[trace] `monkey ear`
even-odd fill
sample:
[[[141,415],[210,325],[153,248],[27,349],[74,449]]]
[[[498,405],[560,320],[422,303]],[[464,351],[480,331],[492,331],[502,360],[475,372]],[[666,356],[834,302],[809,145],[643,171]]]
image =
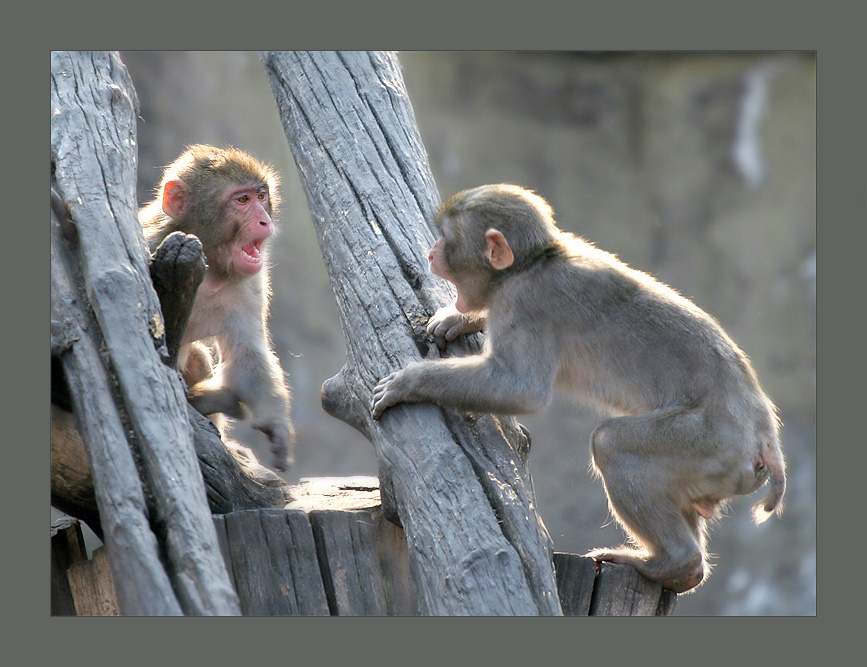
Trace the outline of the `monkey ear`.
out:
[[[503,270],[511,266],[514,261],[514,254],[502,233],[492,227],[485,233],[486,245],[486,258],[494,269],[499,270]]]
[[[162,210],[166,215],[175,220],[179,220],[183,219],[185,215],[186,197],[185,183],[179,179],[174,179],[166,182],[163,188],[162,199]]]

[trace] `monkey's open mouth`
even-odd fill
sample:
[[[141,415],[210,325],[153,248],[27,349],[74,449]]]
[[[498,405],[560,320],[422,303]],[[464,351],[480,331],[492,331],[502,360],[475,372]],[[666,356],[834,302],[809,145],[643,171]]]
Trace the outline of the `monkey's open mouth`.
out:
[[[261,262],[261,249],[262,241],[258,241],[249,245],[241,247],[242,252],[246,255],[248,260],[256,262]]]
[[[263,240],[256,241],[244,246],[240,246],[238,250],[236,262],[242,270],[248,273],[255,273],[259,271],[263,263],[262,250]]]

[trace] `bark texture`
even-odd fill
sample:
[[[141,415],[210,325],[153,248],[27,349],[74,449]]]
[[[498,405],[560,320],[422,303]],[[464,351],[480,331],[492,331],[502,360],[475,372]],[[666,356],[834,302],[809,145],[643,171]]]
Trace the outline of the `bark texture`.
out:
[[[555,583],[551,539],[536,512],[531,479],[526,466],[528,438],[516,420],[452,413],[429,404],[396,406],[377,423],[370,418],[370,392],[379,378],[411,361],[440,354],[425,332],[426,321],[434,311],[454,299],[449,287],[428,273],[425,257],[434,240],[429,225],[439,200],[395,54],[360,52],[262,52],[260,56],[269,77],[289,144],[295,157],[339,309],[349,356],[344,367],[322,386],[323,408],[367,435],[376,449],[385,514],[401,523],[407,535],[411,567],[421,614],[468,615],[559,615],[561,611]],[[478,348],[478,340],[451,346],[449,354],[464,354]]]
[[[164,363],[168,356],[159,304],[149,276],[148,255],[136,216],[136,95],[126,70],[116,54],[103,52],[52,52],[51,59],[51,339],[52,355],[58,357],[70,390],[73,419],[87,450],[105,543],[109,552],[120,612],[128,615],[205,614],[239,614],[239,606],[220,553],[196,455],[183,387],[178,374]]]

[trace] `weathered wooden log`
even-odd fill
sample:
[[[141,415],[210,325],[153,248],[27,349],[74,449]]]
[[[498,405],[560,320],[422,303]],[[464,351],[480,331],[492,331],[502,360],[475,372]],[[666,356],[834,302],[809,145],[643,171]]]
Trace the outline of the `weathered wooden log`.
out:
[[[551,539],[537,514],[531,480],[525,464],[526,437],[515,420],[482,415],[457,415],[429,405],[396,406],[377,423],[370,418],[370,391],[379,378],[415,359],[440,354],[423,329],[432,312],[454,299],[448,287],[426,272],[426,252],[434,240],[428,224],[439,200],[394,53],[265,52],[261,54],[301,178],[337,301],[349,355],[344,369],[323,385],[323,408],[366,434],[376,449],[385,511],[405,528],[420,613],[450,615],[557,615],[561,613],[554,577]]]
[[[312,531],[306,514],[299,510],[245,510],[214,518],[221,536],[223,552],[232,572],[243,614],[257,616],[282,615],[298,615],[313,616],[330,615]]]
[[[261,465],[250,450],[234,442],[223,443],[215,426],[188,405],[188,417],[193,430],[193,440],[204,482],[211,512],[218,514],[244,509],[270,507],[279,508],[290,500],[287,484],[273,472]],[[52,504],[59,509],[86,522],[98,536],[102,534],[86,449],[73,423],[69,389],[58,357],[52,357],[51,462]],[[193,304],[196,291],[204,274],[205,260],[201,245],[196,237],[176,233],[169,236],[155,254],[150,264],[150,271],[163,316],[167,354],[165,361],[170,368],[176,368],[179,348]],[[61,216],[61,227],[70,225],[57,195],[52,191],[52,202],[55,215]]]
[[[50,612],[52,616],[71,616],[76,615],[75,602],[67,574],[70,567],[74,564],[87,558],[86,550],[80,523],[77,519],[63,518],[53,523],[51,527],[51,574],[50,597]]]
[[[188,416],[193,429],[193,440],[211,513],[222,514],[245,509],[264,508],[281,508],[292,499],[289,485],[271,470],[261,465],[250,449],[233,441],[224,442],[213,424],[189,406]],[[51,502],[54,507],[85,522],[102,540],[103,536],[93,484],[92,473],[85,446],[74,424],[72,414],[52,405],[51,410]]]
[[[136,577],[118,576],[119,595],[124,612],[151,615],[181,614],[181,610],[159,558],[158,547],[147,518],[147,506],[132,453],[128,448],[125,434],[99,353],[100,343],[91,338],[99,335],[94,331],[86,332],[80,323],[89,320],[78,305],[81,299],[72,278],[72,270],[63,250],[67,245],[59,240],[60,223],[52,213],[51,229],[52,337],[52,354],[57,356],[69,378],[70,399],[75,406],[75,432],[86,442],[87,458],[95,463],[92,478],[96,505],[110,508],[101,513],[99,525],[105,541]],[[76,483],[79,487],[83,484],[80,475]]]
[[[575,554],[555,553],[554,558],[557,574],[557,579],[564,616],[664,616],[672,614],[675,609],[677,594],[646,578],[630,565],[606,563],[597,564],[593,559]]]
[[[284,510],[248,510],[213,517],[231,579],[237,588],[243,615],[418,615],[418,606],[412,583],[406,537],[401,529],[385,519],[381,510],[378,479],[372,477],[306,478],[292,488],[294,502]],[[561,603],[565,615],[668,615],[673,612],[677,595],[642,577],[630,565],[598,564],[589,557],[557,552],[554,557]],[[104,550],[96,550],[92,560],[87,561],[78,521],[63,520],[52,526],[52,614],[104,615],[117,613],[116,597]]]
[[[564,615],[571,616],[589,616],[596,577],[597,563],[592,559],[572,554],[554,553],[554,559],[559,595]]]
[[[58,193],[72,226],[62,226],[52,206],[52,354],[59,357],[71,390],[74,421],[87,449],[104,536],[111,558],[120,611],[125,614],[238,614],[239,606],[217,547],[217,539],[195,453],[183,389],[176,372],[164,365],[166,354],[162,317],[149,275],[146,246],[137,220],[135,131],[136,99],[127,71],[115,53],[51,52],[51,148],[52,188]]]
[[[401,529],[385,519],[381,510],[378,479],[369,477],[306,478],[290,490],[296,500],[284,510],[246,510],[213,517],[221,550],[236,589],[244,616],[294,615],[411,616],[419,613],[412,583],[406,539]],[[57,604],[52,587],[52,608],[66,604],[63,614],[112,615],[117,613],[116,595],[105,549],[95,550],[93,559],[87,561],[78,520],[65,520],[52,528],[52,571],[57,573]]]
[[[282,507],[288,500],[288,485],[273,472],[260,465],[250,450],[234,443],[223,444],[218,433],[211,423],[188,406],[187,410],[193,431],[194,444],[205,484],[211,513],[224,513],[242,509],[265,507]],[[52,357],[51,474],[52,504],[59,509],[86,522],[98,536],[102,536],[87,453],[72,420],[70,392],[58,357]],[[178,232],[167,237],[157,250],[150,263],[150,273],[154,288],[159,299],[167,354],[164,360],[170,368],[176,368],[180,345],[191,312],[197,289],[204,276],[206,262],[201,244],[196,237]],[[75,230],[57,193],[52,189],[52,208],[62,227],[67,228],[74,239]]]
[[[70,587],[75,604],[75,611],[77,616],[120,616],[120,610],[109,558],[106,547],[101,547],[95,550],[91,559],[80,561],[71,565],[67,572]]]
[[[418,605],[410,569],[406,537],[402,529],[384,518],[381,505],[380,482],[376,477],[350,477],[346,478],[304,478],[290,490],[295,498],[286,510],[300,509],[308,513],[315,538],[330,610],[333,615],[386,615],[413,616],[418,614]]]
[[[641,616],[668,615],[673,612],[676,600],[676,594],[668,589],[663,589],[660,584],[644,577],[633,567],[621,564],[601,563],[598,572],[590,614],[596,616]]]
[[[52,506],[86,523],[97,536],[104,539],[93,485],[92,475],[85,447],[77,430],[71,413],[52,404],[50,408],[50,480],[51,502]]]

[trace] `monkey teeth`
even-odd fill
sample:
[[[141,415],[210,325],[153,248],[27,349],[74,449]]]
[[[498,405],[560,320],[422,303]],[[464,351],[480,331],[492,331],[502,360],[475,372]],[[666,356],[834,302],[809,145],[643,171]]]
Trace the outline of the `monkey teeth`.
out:
[[[259,248],[256,244],[252,244],[241,248],[242,252],[247,259],[252,262],[262,262],[261,253]]]

